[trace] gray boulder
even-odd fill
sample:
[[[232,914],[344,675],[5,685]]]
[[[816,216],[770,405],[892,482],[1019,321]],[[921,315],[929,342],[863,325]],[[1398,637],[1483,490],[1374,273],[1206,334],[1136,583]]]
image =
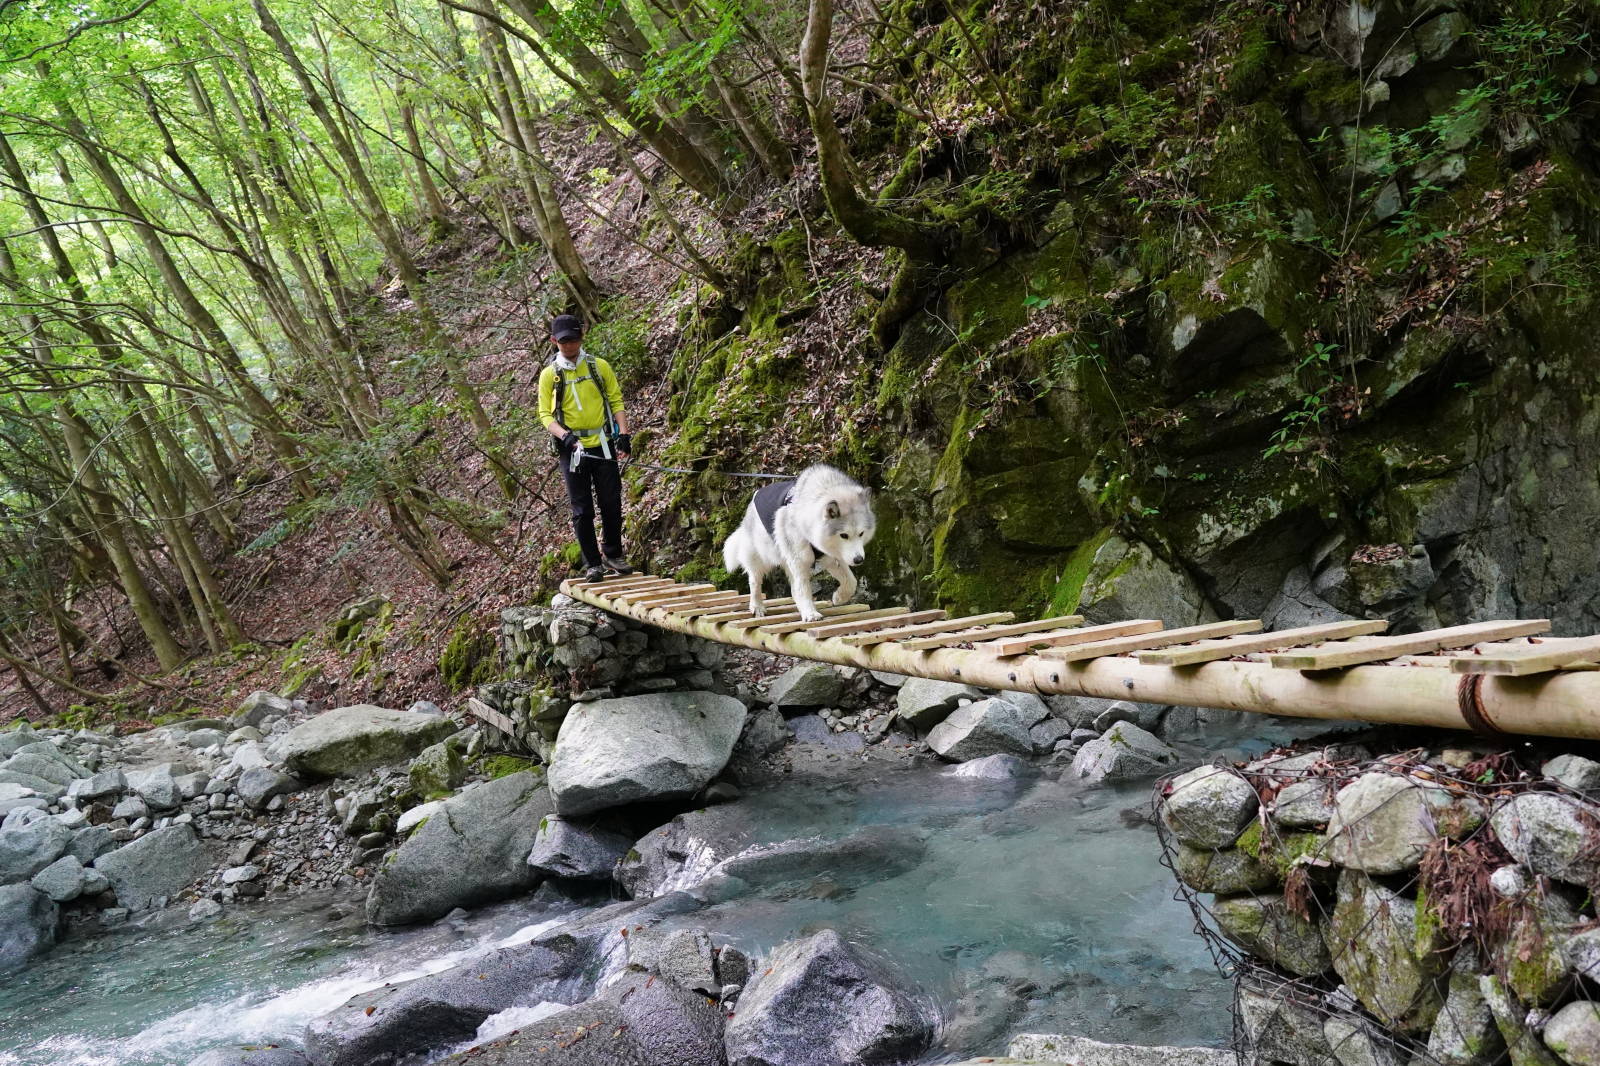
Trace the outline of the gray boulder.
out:
[[[1229,847],[1256,815],[1260,803],[1255,788],[1231,768],[1203,766],[1179,775],[1171,781],[1170,790],[1160,809],[1165,823],[1182,843],[1196,849],[1215,849]]]
[[[711,1000],[645,974],[629,974],[589,1001],[520,1028],[516,1033],[439,1061],[452,1066],[724,1066],[722,1013]]]
[[[1317,923],[1301,918],[1290,909],[1283,895],[1276,893],[1263,893],[1255,895],[1218,899],[1211,910],[1218,926],[1226,936],[1246,949],[1299,976],[1312,977],[1326,972],[1330,964],[1330,956]]]
[[[0,759],[8,758],[13,755],[24,746],[36,742],[40,737],[25,721],[18,724],[17,728],[0,734]]]
[[[8,817],[7,827],[0,830],[0,885],[26,881],[61,857],[67,850],[73,839],[73,832],[56,819],[45,817],[25,823],[12,821],[13,815]]]
[[[298,780],[268,767],[257,767],[243,771],[236,785],[237,791],[243,801],[253,809],[263,809],[273,797],[294,792],[302,787]]]
[[[1112,702],[1092,720],[1091,727],[1102,733],[1118,722],[1130,722],[1148,731],[1154,732],[1160,725],[1168,710],[1165,705],[1133,702],[1120,700]]]
[[[837,705],[847,688],[845,678],[831,665],[819,663],[800,663],[768,684],[767,698],[769,703],[777,708],[824,707]]]
[[[64,903],[76,898],[84,891],[85,871],[78,859],[69,854],[61,857],[35,875],[30,882],[34,888],[45,894],[56,903]]]
[[[1324,1026],[1327,1010],[1321,1003],[1307,1003],[1295,984],[1271,984],[1256,975],[1239,982],[1237,996],[1237,1005],[1247,1054],[1243,1061],[1266,1064],[1274,1062],[1330,1065],[1336,1061],[1325,1037]]]
[[[715,864],[702,882],[687,889],[696,895],[714,899],[727,899],[755,888],[794,882],[810,883],[820,876],[843,888],[888,878],[917,866],[924,857],[926,845],[923,835],[917,830],[901,826],[866,826],[835,840],[819,837],[750,845]]]
[[[1396,774],[1374,772],[1361,775],[1337,793],[1334,814],[1327,828],[1327,857],[1335,864],[1373,874],[1392,874],[1414,869],[1428,845],[1438,836],[1459,837],[1482,824],[1484,813],[1481,803],[1473,797],[1455,794],[1436,784]]]
[[[128,787],[124,773],[119,769],[114,768],[96,773],[91,776],[73,781],[66,794],[83,802],[90,802],[104,799],[121,794]]]
[[[694,888],[706,880],[718,863],[749,845],[755,834],[755,826],[745,805],[734,804],[701,809],[681,814],[641,837],[616,868],[616,880],[633,899],[645,899]]]
[[[1174,859],[1174,870],[1184,883],[1198,891],[1224,895],[1265,890],[1277,886],[1281,878],[1272,866],[1239,849],[1194,849],[1179,842]]]
[[[1483,1000],[1488,1004],[1504,1042],[1513,1066],[1561,1066],[1562,1061],[1549,1050],[1529,1023],[1530,1013],[1508,991],[1499,977],[1485,973],[1478,978]]]
[[[109,881],[121,906],[130,910],[142,910],[150,907],[155,900],[175,897],[204,872],[208,864],[204,849],[190,825],[176,824],[150,833],[95,860],[94,867]]]
[[[1293,829],[1322,829],[1331,821],[1336,811],[1334,780],[1323,778],[1310,778],[1289,783],[1279,791],[1270,806],[1270,812],[1275,823],[1284,828]]]
[[[286,1048],[261,1046],[257,1047],[237,1047],[213,1049],[190,1061],[186,1066],[309,1066],[310,1061],[302,1053]]]
[[[1427,1051],[1440,1066],[1492,1066],[1504,1056],[1506,1047],[1478,981],[1478,954],[1470,949],[1462,949],[1453,963],[1446,998],[1427,1040]]]
[[[630,934],[627,943],[628,965],[648,971],[687,990],[715,997],[719,994],[721,985],[716,972],[715,951],[709,934],[700,929],[682,929],[664,930],[660,925]]]
[[[1527,792],[1518,794],[1496,807],[1489,819],[1491,828],[1512,857],[1535,872],[1569,883],[1584,885],[1600,880],[1600,858],[1591,845],[1592,826],[1600,824],[1600,806],[1558,793]]]
[[[1177,751],[1150,733],[1129,722],[1119,722],[1099,738],[1087,742],[1074,758],[1071,768],[1072,775],[1090,784],[1155,776],[1174,767],[1179,759]]]
[[[1003,698],[989,698],[959,706],[928,733],[927,742],[930,748],[946,759],[962,762],[995,754],[1032,755],[1033,741],[1029,731],[1039,718],[1029,719],[1032,715]]]
[[[609,906],[547,931],[525,944],[493,950],[461,966],[409,982],[381,987],[355,996],[336,1009],[313,1019],[305,1031],[305,1052],[315,1066],[384,1066],[437,1052],[472,1038],[483,1020],[510,1007],[540,1002],[576,1003],[592,994],[600,977],[623,964],[626,938],[622,933],[692,909],[694,904],[679,896],[649,903],[628,902]]]
[[[18,968],[34,955],[47,950],[55,944],[59,908],[47,895],[24,883],[0,887],[0,972]]]
[[[1027,772],[1027,764],[1014,755],[1004,754],[995,754],[965,762],[946,771],[946,776],[968,779],[993,781],[1012,780],[1025,776]]]
[[[551,799],[539,775],[528,770],[478,785],[449,799],[379,868],[367,900],[367,919],[377,925],[396,925],[433,919],[457,907],[479,905],[532,888],[539,876],[527,863],[540,819],[552,812]]]
[[[22,751],[0,764],[0,769],[13,774],[24,775],[47,781],[56,786],[66,787],[79,777],[87,775],[76,773],[57,759],[36,752]]]
[[[1597,1066],[1600,1062],[1600,1005],[1590,1001],[1577,1001],[1560,1008],[1546,1025],[1543,1035],[1545,1045],[1573,1066]]]
[[[1070,739],[1074,730],[1071,724],[1060,718],[1049,717],[1030,728],[1030,737],[1033,743],[1034,753],[1041,755],[1053,752],[1059,742]]]
[[[611,878],[616,866],[632,847],[632,837],[594,825],[587,825],[554,815],[550,815],[540,820],[533,848],[527,859],[528,865],[540,873],[553,877],[606,880]]]
[[[401,711],[363,704],[329,710],[289,730],[273,742],[269,752],[293,773],[318,778],[357,774],[370,769],[409,760],[424,749],[457,731],[457,725],[447,717]]]
[[[1591,792],[1600,791],[1600,763],[1574,754],[1563,754],[1545,763],[1542,769],[1544,775],[1575,791],[1582,792]]]
[[[131,822],[148,817],[150,810],[149,806],[143,798],[136,794],[131,794],[120,799],[113,808],[112,814],[113,818],[120,819]]]
[[[30,774],[8,769],[0,768],[0,784],[8,784],[22,786],[47,799],[54,800],[65,794],[66,787],[53,781]]]
[[[1411,1060],[1411,1053],[1407,1043],[1360,1014],[1335,1013],[1324,1021],[1324,1035],[1339,1066],[1406,1066]]]
[[[549,768],[549,786],[558,812],[565,816],[581,815],[638,801],[688,798],[706,785],[726,764],[745,721],[746,709],[738,699],[706,692],[675,692],[619,698],[574,705],[562,722]]]
[[[839,1063],[863,1066],[904,1062],[919,1057],[933,1041],[935,1016],[926,998],[889,967],[850,944],[831,929],[780,945],[742,994],[736,1014],[726,1027],[727,1066],[816,1066]]]
[[[1333,966],[1354,995],[1382,1024],[1411,1033],[1427,1034],[1442,1005],[1449,959],[1438,922],[1418,923],[1416,903],[1353,869],[1340,873],[1335,907],[1324,931]]]
[[[267,691],[256,691],[246,698],[231,718],[229,724],[235,728],[246,727],[259,727],[264,719],[274,715],[281,716],[288,715],[292,710],[292,701]]]
[[[963,699],[976,701],[983,698],[983,693],[972,686],[938,680],[914,677],[907,680],[899,689],[896,696],[896,713],[899,719],[920,732],[926,732],[944,720]]]
[[[75,857],[85,866],[91,865],[98,857],[116,848],[117,844],[113,838],[110,830],[103,826],[90,825],[74,831],[66,853]]]
[[[145,769],[130,772],[126,775],[127,787],[144,800],[152,810],[165,811],[178,807],[182,801],[181,790],[176,782],[173,765],[166,763]]]

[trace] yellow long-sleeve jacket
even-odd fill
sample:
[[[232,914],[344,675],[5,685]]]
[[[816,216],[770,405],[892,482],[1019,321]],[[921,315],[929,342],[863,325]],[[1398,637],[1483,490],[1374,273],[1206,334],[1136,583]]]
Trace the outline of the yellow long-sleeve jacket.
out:
[[[548,432],[557,420],[569,430],[576,432],[585,448],[599,444],[601,432],[605,424],[607,402],[614,417],[624,412],[622,394],[615,373],[605,359],[580,353],[576,367],[570,370],[559,369],[553,362],[542,369],[538,382],[538,417]],[[565,382],[560,413],[555,411],[555,391],[558,374]]]

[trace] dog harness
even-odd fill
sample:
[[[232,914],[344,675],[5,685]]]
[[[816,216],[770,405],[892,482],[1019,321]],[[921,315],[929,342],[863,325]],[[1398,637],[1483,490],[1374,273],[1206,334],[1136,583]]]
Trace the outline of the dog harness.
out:
[[[769,535],[774,535],[775,518],[778,510],[793,502],[794,481],[781,481],[763,487],[755,493],[753,502],[762,523]]]

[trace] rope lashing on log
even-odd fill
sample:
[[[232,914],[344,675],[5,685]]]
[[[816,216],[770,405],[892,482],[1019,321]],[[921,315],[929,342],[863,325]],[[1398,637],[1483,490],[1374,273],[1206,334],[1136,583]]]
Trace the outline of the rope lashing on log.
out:
[[[644,574],[593,582],[566,580],[560,590],[577,601],[671,631],[798,658],[997,689],[1217,708],[1287,716],[1473,730],[1495,736],[1514,734],[1600,739],[1600,636],[1549,637],[1549,620],[1496,620],[1409,634],[1387,634],[1384,620],[1347,620],[1269,632],[1255,619],[1168,628],[1160,620],[1144,619],[1089,625],[1076,614],[1018,622],[1010,611],[951,618],[946,611],[851,604],[823,607],[821,621],[801,620],[791,599],[768,599],[766,616],[752,615],[741,594]]]

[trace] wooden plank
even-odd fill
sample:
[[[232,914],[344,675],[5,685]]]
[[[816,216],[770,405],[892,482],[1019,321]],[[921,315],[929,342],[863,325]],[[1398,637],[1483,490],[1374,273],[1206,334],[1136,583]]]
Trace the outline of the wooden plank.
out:
[[[1037,653],[1041,657],[1069,662],[1086,660],[1111,655],[1120,655],[1142,650],[1163,647],[1257,630],[1261,628],[1260,620],[1236,620],[1194,626],[1098,641],[1071,646],[1050,648]]]
[[[1079,614],[1041,619],[1035,621],[986,627],[967,633],[954,633],[925,637],[902,642],[900,646],[908,649],[921,650],[962,643],[980,638],[987,640],[1016,636],[1024,634],[1080,626],[1084,620]]]
[[[1334,669],[1445,649],[1463,647],[1483,641],[1496,641],[1548,632],[1550,625],[1549,620],[1500,620],[1409,634],[1361,638],[1329,645],[1314,651],[1294,651],[1272,655],[1270,662],[1274,667],[1304,671]]]
[[[974,650],[988,650],[1000,657],[1012,656],[1043,647],[1054,647],[1086,643],[1116,637],[1153,632],[1162,630],[1164,623],[1158,620],[1135,619],[1087,627],[1035,634],[1030,637],[1007,639],[976,645]]]
[[[651,604],[650,610],[672,612],[681,609],[704,605],[720,605],[739,601],[747,598],[745,593],[728,591],[730,592],[703,593]]]
[[[897,619],[908,615],[910,609],[902,606],[865,611],[852,617],[852,623],[862,621],[884,619]],[[762,634],[782,634],[817,627],[818,623],[811,621],[794,621],[762,626],[758,628]]]
[[[870,646],[910,637],[918,637],[944,631],[967,629],[992,622],[1008,622],[1016,616],[1010,612],[994,612],[990,613],[885,629],[872,632],[856,634],[842,637],[843,642],[852,646]]]
[[[1173,667],[1200,664],[1249,653],[1291,648],[1326,641],[1379,633],[1388,628],[1387,620],[1352,620],[1296,628],[1268,633],[1241,635],[1206,640],[1188,647],[1160,650],[1140,651],[1136,655],[1140,663]]]
[[[633,588],[643,583],[654,584],[673,584],[672,579],[656,576],[639,574],[605,578],[597,582],[568,580],[570,587],[586,591],[595,591]]]
[[[515,738],[515,726],[513,721],[507,716],[475,698],[469,697],[466,701],[466,707],[471,714],[511,737]]]
[[[1600,635],[1570,638],[1541,638],[1538,643],[1516,644],[1486,643],[1450,658],[1452,672],[1465,674],[1492,674],[1518,676],[1554,671],[1566,667],[1600,660]]]
[[[691,585],[679,585],[668,588],[649,588],[620,594],[612,598],[637,606],[650,606],[696,592],[709,592],[715,590],[715,586],[708,583]]]
[[[732,610],[732,604],[747,599],[744,594],[731,601],[709,603],[677,610],[672,613],[677,617],[687,619],[699,618],[703,621],[709,621],[718,618],[749,616],[748,610]],[[794,601],[789,598],[769,599],[764,600],[767,609],[790,606]]]
[[[886,616],[875,619],[855,619],[850,622],[816,626],[806,631],[811,637],[821,640],[830,639],[847,635],[889,628],[899,625],[930,621],[946,617],[946,612],[939,609],[929,609],[896,616]]]
[[[760,618],[733,619],[721,624],[732,630],[759,630],[770,624],[784,624],[803,620],[797,611],[783,614],[770,614]],[[867,604],[850,603],[842,605],[821,607],[819,610],[824,618],[863,613],[870,609]],[[815,624],[813,621],[805,624]]]

